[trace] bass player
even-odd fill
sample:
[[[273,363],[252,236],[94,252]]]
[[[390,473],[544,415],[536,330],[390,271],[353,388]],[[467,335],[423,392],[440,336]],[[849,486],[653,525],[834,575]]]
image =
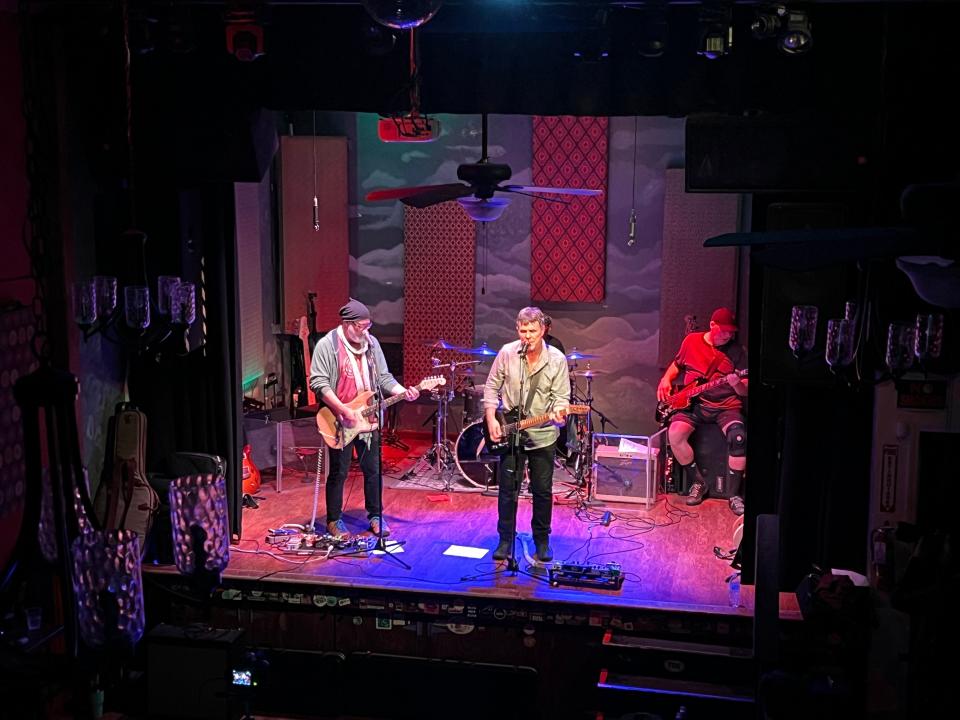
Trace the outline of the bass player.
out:
[[[386,537],[390,532],[382,516],[382,499],[380,495],[380,429],[366,421],[360,408],[352,408],[347,405],[363,391],[379,388],[385,396],[405,394],[407,400],[416,400],[420,391],[415,387],[404,387],[390,374],[380,343],[368,332],[372,324],[369,308],[357,300],[351,299],[339,310],[340,325],[318,341],[312,356],[309,385],[345,426],[353,428],[359,425],[364,429],[341,449],[330,449],[330,473],[325,487],[327,533],[338,538],[350,534],[342,519],[343,490],[355,448],[364,479],[364,499],[370,530],[374,535]]]
[[[493,554],[494,560],[504,560],[513,556],[519,488],[524,474],[524,465],[529,464],[529,486],[533,501],[532,530],[537,559],[542,562],[551,561],[552,555],[549,540],[551,529],[553,495],[552,488],[555,448],[558,432],[555,423],[563,423],[569,403],[570,389],[567,361],[562,352],[544,342],[545,327],[543,311],[535,307],[525,307],[518,313],[516,324],[518,339],[503,346],[492,363],[484,389],[484,413],[488,432],[493,441],[502,440],[502,429],[496,414],[502,400],[504,410],[522,410],[522,416],[548,415],[551,424],[526,430],[517,440],[516,448],[501,458],[498,498],[498,528],[499,542]]]
[[[727,381],[699,396],[694,404],[673,414],[669,421],[668,438],[673,455],[681,467],[689,471],[693,480],[686,503],[690,506],[700,505],[709,493],[709,488],[697,468],[689,438],[698,426],[715,422],[724,434],[728,448],[727,482],[730,509],[736,516],[744,513],[742,494],[743,479],[746,466],[746,431],[742,408],[742,399],[748,393],[748,381],[737,372],[745,368],[746,352],[742,346],[732,343],[737,331],[735,316],[729,308],[718,308],[712,314],[708,331],[690,333],[685,337],[675,358],[661,378],[657,391],[658,400],[664,401],[672,394],[676,380],[682,386],[724,375]]]

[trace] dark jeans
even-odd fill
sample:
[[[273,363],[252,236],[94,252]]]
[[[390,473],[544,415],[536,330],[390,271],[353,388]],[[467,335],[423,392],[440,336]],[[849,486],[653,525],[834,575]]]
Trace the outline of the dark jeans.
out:
[[[365,507],[368,519],[381,514],[380,481],[379,465],[380,455],[380,432],[374,432],[369,446],[357,437],[341,450],[330,449],[329,454],[330,467],[325,490],[327,522],[333,522],[341,518],[343,505],[343,489],[349,470],[355,447],[357,452],[360,467],[364,477],[364,491]]]
[[[533,499],[532,532],[535,543],[548,540],[551,530],[552,506],[552,481],[554,465],[555,444],[533,450],[521,450],[503,457],[500,468],[498,499],[498,531],[500,538],[508,540],[513,537],[518,500],[519,490],[523,478],[525,465],[529,464],[530,490]]]

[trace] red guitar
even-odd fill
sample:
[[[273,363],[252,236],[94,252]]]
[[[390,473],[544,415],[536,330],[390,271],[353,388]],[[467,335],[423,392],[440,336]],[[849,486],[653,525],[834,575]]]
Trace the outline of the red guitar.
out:
[[[693,398],[703,393],[727,382],[726,375],[721,375],[704,383],[703,379],[690,383],[657,404],[655,418],[657,422],[663,423],[670,418],[673,414],[690,406]],[[734,372],[741,378],[747,377],[748,371],[745,369]]]
[[[254,495],[259,491],[261,484],[261,475],[259,470],[253,462],[251,456],[251,447],[248,443],[243,449],[242,472],[242,492],[246,495]]]

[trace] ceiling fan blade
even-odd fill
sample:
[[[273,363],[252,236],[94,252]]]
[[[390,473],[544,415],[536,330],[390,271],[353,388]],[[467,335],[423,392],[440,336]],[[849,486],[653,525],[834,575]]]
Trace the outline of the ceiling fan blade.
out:
[[[516,185],[505,185],[497,189],[508,192],[535,193],[556,194],[586,196],[597,196],[602,194],[601,190],[585,188],[573,188],[551,187]]]
[[[458,188],[467,187],[458,183],[453,184],[444,184],[420,186],[414,186],[374,190],[370,192],[366,195],[366,201],[371,202],[401,199],[414,195],[434,191],[439,189]]]
[[[400,198],[401,202],[409,206],[417,208],[423,208],[444,202],[468,196],[473,194],[475,190],[473,186],[462,184],[450,184],[446,185],[440,185],[419,193]]]

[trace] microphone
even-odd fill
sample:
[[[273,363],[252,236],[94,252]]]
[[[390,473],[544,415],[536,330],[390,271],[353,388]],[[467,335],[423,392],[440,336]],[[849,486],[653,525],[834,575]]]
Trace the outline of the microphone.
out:
[[[319,216],[318,201],[318,197],[314,195],[313,202],[313,229],[318,232],[320,229]]]
[[[525,340],[521,345],[518,351],[518,356],[525,356],[529,349],[529,344]]]
[[[629,228],[627,246],[633,246],[636,241],[636,214],[634,209],[631,209],[629,220]]]

